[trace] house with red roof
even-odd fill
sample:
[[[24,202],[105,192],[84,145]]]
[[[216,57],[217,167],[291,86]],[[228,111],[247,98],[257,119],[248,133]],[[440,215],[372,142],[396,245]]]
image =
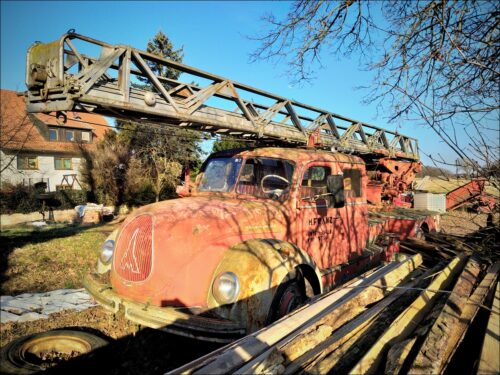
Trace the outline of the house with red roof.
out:
[[[73,112],[68,112],[57,117],[55,113],[45,114],[27,114],[25,101],[23,96],[14,91],[1,89],[0,94],[1,113],[0,124],[0,181],[2,188],[6,184],[32,186],[39,182],[46,182],[48,191],[70,188],[81,189],[79,174],[80,165],[83,161],[82,156],[87,151],[91,151],[106,132],[112,130],[108,122],[103,116],[91,113]]]

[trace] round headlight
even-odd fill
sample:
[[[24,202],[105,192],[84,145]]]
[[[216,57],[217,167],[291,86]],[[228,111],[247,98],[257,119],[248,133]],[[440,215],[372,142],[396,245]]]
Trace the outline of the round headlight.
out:
[[[214,282],[212,287],[212,291],[213,295],[217,302],[224,304],[235,302],[238,296],[240,290],[240,286],[239,281],[237,277],[234,273],[230,272],[225,272],[219,275],[218,275]]]
[[[114,251],[115,245],[115,241],[113,240],[106,240],[102,246],[101,249],[100,259],[102,263],[106,264],[109,263],[112,257]]]

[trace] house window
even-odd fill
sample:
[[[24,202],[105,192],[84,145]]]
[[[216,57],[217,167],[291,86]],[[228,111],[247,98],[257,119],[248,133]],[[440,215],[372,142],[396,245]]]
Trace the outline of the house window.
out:
[[[49,131],[49,137],[50,141],[57,141],[58,139],[58,134],[57,129],[54,129],[50,128]]]
[[[18,156],[17,159],[17,166],[19,170],[37,170],[38,168],[38,158],[35,156]]]
[[[70,158],[55,157],[54,160],[54,165],[56,170],[71,170],[72,168],[72,159]]]
[[[90,142],[90,132],[88,131],[82,131],[81,134],[81,138],[82,142]]]
[[[74,135],[74,131],[68,130],[66,130],[65,133],[66,137],[65,137],[67,141],[74,141],[75,139]]]
[[[361,171],[358,169],[343,169],[344,183],[344,193],[346,198],[354,198],[361,197]]]

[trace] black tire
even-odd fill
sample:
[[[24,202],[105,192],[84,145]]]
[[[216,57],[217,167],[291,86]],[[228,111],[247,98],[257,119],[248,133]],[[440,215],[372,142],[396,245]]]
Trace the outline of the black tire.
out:
[[[46,369],[58,363],[79,355],[88,353],[109,343],[102,338],[88,332],[73,330],[53,330],[49,331],[30,335],[19,338],[11,342],[2,348],[0,352],[0,373],[5,374],[32,374]],[[42,353],[49,353],[44,355],[53,358],[41,359]],[[58,354],[61,353],[63,358]]]
[[[429,233],[429,228],[427,224],[425,223],[424,222],[421,226],[416,229],[416,232],[415,237],[418,239],[425,241],[427,240],[427,237]]]
[[[294,278],[283,283],[279,286],[273,300],[269,313],[268,312],[267,325],[279,319],[301,306],[307,299],[303,280],[296,278]]]

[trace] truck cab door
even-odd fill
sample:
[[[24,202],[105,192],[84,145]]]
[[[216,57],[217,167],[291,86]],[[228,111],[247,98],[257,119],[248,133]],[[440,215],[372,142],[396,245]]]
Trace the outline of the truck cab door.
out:
[[[299,241],[301,248],[307,252],[321,269],[328,269],[345,262],[345,254],[348,244],[346,233],[346,218],[343,204],[333,204],[334,197],[329,191],[328,182],[332,183],[333,171],[332,163],[312,163],[305,168],[300,183],[297,200],[299,227]]]

